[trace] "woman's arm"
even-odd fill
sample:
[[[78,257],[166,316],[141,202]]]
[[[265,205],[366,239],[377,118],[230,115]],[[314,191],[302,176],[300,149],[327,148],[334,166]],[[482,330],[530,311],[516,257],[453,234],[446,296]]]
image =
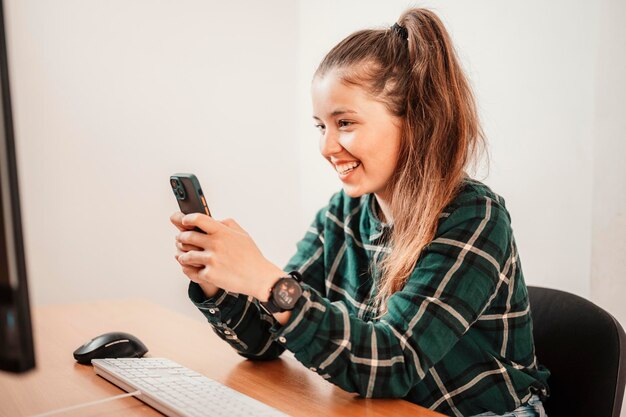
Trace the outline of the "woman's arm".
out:
[[[284,350],[283,346],[274,342],[270,328],[277,325],[276,319],[259,308],[256,300],[251,296],[225,291],[212,284],[204,282],[199,275],[200,267],[194,275],[187,274],[192,281],[189,286],[189,297],[210,323],[217,334],[243,356],[252,359],[266,360],[279,356]],[[323,208],[318,214],[302,240],[297,245],[297,251],[284,270],[288,271],[296,269],[302,274],[304,282],[321,291],[323,290],[323,280],[318,279],[323,273],[323,221],[325,210]],[[278,267],[264,263],[262,267],[256,267],[257,274],[253,278],[256,285],[249,285],[251,289],[260,286],[256,284],[266,282],[261,286],[268,291],[274,281],[287,273]],[[240,232],[244,231],[231,220],[223,222]],[[286,321],[285,315],[289,313],[279,313],[274,316],[281,321]],[[189,264],[179,260],[184,270],[190,268]],[[209,290],[216,288],[216,292],[210,294],[203,288],[208,286]],[[241,259],[248,259],[240,251]],[[190,245],[185,243],[178,242],[178,245]]]

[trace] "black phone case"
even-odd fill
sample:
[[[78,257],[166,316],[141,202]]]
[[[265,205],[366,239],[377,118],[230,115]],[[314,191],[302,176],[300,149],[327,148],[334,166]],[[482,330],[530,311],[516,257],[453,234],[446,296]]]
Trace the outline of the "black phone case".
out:
[[[194,174],[182,173],[174,174],[170,177],[170,184],[177,200],[181,211],[185,214],[196,213],[202,213],[211,216],[210,212],[198,180]],[[180,192],[181,186],[184,192]]]

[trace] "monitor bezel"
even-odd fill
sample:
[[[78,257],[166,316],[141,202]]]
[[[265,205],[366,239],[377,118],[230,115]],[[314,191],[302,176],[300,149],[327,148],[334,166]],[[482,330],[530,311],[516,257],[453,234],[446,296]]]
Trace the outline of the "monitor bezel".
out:
[[[9,281],[0,290],[4,295],[0,297],[0,310],[4,324],[0,325],[0,331],[5,330],[7,334],[0,336],[0,340],[5,339],[5,346],[0,346],[0,369],[11,372],[23,372],[35,368],[35,359],[25,256],[18,182],[17,162],[14,135],[7,50],[4,2],[0,0],[0,82],[2,110],[0,113],[2,129],[0,140],[0,185],[1,191],[0,201],[4,235],[5,242]]]

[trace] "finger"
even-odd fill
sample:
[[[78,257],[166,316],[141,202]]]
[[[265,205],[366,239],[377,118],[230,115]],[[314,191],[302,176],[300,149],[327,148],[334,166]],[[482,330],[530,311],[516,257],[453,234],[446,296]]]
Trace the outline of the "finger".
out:
[[[191,280],[195,282],[200,282],[199,273],[202,269],[203,268],[199,268],[187,266],[183,266],[182,270],[185,275]]]
[[[174,254],[174,259],[175,257],[178,262],[178,258],[179,258],[183,255],[187,253],[188,252],[184,252],[179,249],[178,251],[177,249],[175,256]],[[179,261],[178,263],[180,263]]]
[[[234,219],[230,218],[222,220],[219,222],[221,223],[232,229],[236,230],[243,233],[247,233]]]
[[[219,230],[225,226],[218,222],[209,216],[199,213],[193,213],[184,216],[182,220],[183,226],[190,228],[197,227],[203,231],[207,234],[213,234],[219,231]]]
[[[209,252],[201,251],[190,251],[179,256],[178,259],[179,263],[185,265],[200,266],[204,266],[212,263],[211,256]]]
[[[201,249],[201,250],[207,247],[210,240],[206,234],[200,232],[192,231],[182,231],[177,235],[176,240],[183,244],[192,245]]]
[[[206,266],[205,267],[198,271],[197,275],[198,279],[204,282],[211,283],[212,283],[211,278],[211,273],[212,271],[210,267]]]
[[[177,249],[183,252],[186,252],[194,250],[197,251],[201,251],[204,249],[203,248],[192,245],[182,243],[178,241],[176,241],[176,245],[175,243]]]
[[[175,212],[170,216],[170,220],[173,225],[176,226],[178,230],[183,231],[193,229],[193,227],[190,228],[186,227],[182,224],[182,220],[185,215],[181,212]]]
[[[175,258],[182,268],[187,267],[200,268],[204,267],[204,265],[200,263],[195,263],[186,261],[184,257],[185,254],[186,256],[186,252],[177,252],[175,256]]]

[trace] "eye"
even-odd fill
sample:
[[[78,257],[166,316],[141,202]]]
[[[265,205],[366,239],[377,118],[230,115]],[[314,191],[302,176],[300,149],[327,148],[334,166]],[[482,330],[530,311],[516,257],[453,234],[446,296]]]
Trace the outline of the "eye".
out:
[[[340,120],[336,123],[338,123],[338,127],[341,128],[348,127],[355,123],[345,120]]]
[[[315,124],[315,128],[319,130],[319,131],[323,133],[325,129],[325,126],[322,124]]]

